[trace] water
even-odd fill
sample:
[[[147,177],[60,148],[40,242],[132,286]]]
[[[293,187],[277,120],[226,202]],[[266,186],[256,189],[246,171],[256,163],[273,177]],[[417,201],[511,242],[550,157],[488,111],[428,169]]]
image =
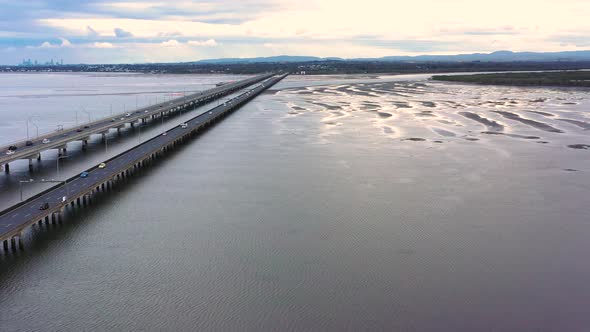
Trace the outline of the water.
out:
[[[485,87],[427,82],[425,76],[401,77],[290,77],[181,149],[88,208],[67,217],[63,226],[38,229],[27,236],[27,250],[17,255],[0,255],[0,325],[5,331],[28,330],[384,330],[584,331],[590,323],[589,290],[590,267],[585,260],[590,232],[590,150],[567,147],[590,143],[590,138],[579,122],[589,122],[587,90]],[[488,119],[487,127],[466,112]]]

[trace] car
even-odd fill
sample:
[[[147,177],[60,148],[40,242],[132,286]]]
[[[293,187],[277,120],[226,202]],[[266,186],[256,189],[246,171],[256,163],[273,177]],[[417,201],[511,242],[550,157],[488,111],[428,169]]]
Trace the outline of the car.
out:
[[[75,131],[80,132],[84,129],[79,128]]]
[[[39,210],[45,210],[49,209],[49,203],[47,202],[43,203],[39,208]]]
[[[168,135],[167,134],[167,132],[165,132],[161,135],[164,136]]]
[[[85,178],[89,176],[89,173],[84,171],[84,173],[83,171],[80,175],[80,178]]]
[[[114,122],[117,120],[114,118],[110,120],[110,122]]]
[[[184,128],[182,129],[187,128],[188,124],[186,123],[182,123],[181,126],[181,128]]]
[[[102,169],[106,167],[106,164],[104,163],[100,163],[98,166],[98,168]]]
[[[8,147],[8,150],[12,151],[16,151],[18,149],[17,146],[13,145],[12,145]]]
[[[128,117],[132,115],[130,113],[125,113],[127,114],[124,116]]]
[[[123,117],[121,117],[120,120],[125,120],[125,118]]]
[[[90,127],[87,125],[85,125],[84,128],[87,129]]]
[[[50,142],[50,140],[46,138],[44,139],[43,139],[42,143],[45,144],[51,143]]]
[[[212,114],[212,112],[209,112],[209,114]]]
[[[27,141],[26,141],[25,145],[28,146],[32,146],[33,144],[33,142],[29,140]]]
[[[148,110],[145,110],[144,113],[148,113]]]
[[[7,150],[6,155],[11,155],[15,153],[15,151],[11,150]]]

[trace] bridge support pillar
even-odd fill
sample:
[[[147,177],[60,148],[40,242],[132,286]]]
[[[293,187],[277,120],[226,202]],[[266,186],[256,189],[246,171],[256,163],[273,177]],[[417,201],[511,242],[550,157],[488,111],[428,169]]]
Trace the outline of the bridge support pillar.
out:
[[[24,241],[21,233],[19,236],[18,242],[19,244],[19,249],[22,250],[24,250]]]
[[[32,171],[33,169],[33,159],[31,158],[29,158],[29,170]]]
[[[49,223],[49,217],[47,217],[49,216],[45,217],[45,223],[48,227]]]
[[[11,240],[11,249],[14,251],[16,251],[16,237],[12,237]]]
[[[82,150],[86,150],[87,148],[88,142],[87,140],[83,140],[82,143]]]
[[[41,154],[40,152],[37,156],[37,160],[40,161],[41,161]]]
[[[77,206],[80,207],[81,205],[81,199],[79,196],[77,199]]]
[[[4,250],[7,251],[9,250],[8,240],[4,240],[3,243]]]
[[[51,218],[51,222],[54,226],[56,223],[56,221],[55,214],[52,213]]]
[[[10,169],[9,165],[7,162],[4,166],[4,169],[5,173],[9,173]]]

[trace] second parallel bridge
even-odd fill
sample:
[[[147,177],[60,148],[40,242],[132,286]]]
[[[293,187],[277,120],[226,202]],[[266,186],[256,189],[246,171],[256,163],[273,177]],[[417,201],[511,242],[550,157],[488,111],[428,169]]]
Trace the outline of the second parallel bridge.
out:
[[[16,160],[23,159],[27,159],[31,160],[39,157],[41,152],[50,149],[60,149],[65,147],[67,143],[80,140],[86,141],[90,135],[104,133],[113,128],[118,128],[128,123],[132,123],[159,114],[172,111],[189,108],[234,92],[269,78],[273,74],[264,74],[243,80],[226,84],[204,91],[196,93],[183,97],[131,111],[127,113],[118,114],[108,118],[104,118],[90,123],[50,133],[34,139],[24,140],[5,146],[0,146],[0,170],[3,165],[6,171],[9,172],[9,163]],[[16,147],[13,154],[6,154],[10,146]],[[47,143],[43,143],[44,138],[50,141]]]

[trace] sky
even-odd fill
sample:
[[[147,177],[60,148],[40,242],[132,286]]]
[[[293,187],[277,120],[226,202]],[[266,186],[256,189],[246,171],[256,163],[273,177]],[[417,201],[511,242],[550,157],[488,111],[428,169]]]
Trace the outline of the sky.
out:
[[[360,1],[338,0],[247,0],[169,1],[147,0],[138,1],[92,0],[0,0],[0,64],[18,64],[25,58],[44,62],[53,59],[63,59],[64,63],[128,63],[192,61],[215,58],[290,55],[354,58],[402,55],[474,53],[502,50],[523,51],[565,51],[590,49],[590,0],[366,0]]]

